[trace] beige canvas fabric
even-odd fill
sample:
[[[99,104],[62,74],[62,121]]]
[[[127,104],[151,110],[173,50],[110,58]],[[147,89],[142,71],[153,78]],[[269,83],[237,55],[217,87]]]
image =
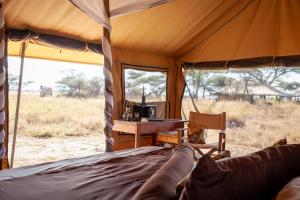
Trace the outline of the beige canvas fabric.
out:
[[[110,18],[113,18],[119,16],[123,16],[127,14],[136,12],[160,5],[167,2],[172,0],[109,0],[110,14],[109,13]],[[69,0],[75,5],[85,13],[88,15],[100,24],[102,25],[111,31],[111,24],[105,11],[104,5],[103,1],[95,0]]]
[[[111,31],[111,27],[110,20],[106,12],[104,2],[103,0],[102,1],[96,0],[69,0],[76,6],[85,13],[87,14],[96,21],[100,24],[102,25],[110,31]]]
[[[90,64],[96,64],[98,65],[103,64],[104,60],[102,55],[92,52],[86,52],[63,49],[51,46],[46,46],[38,44],[28,43],[26,50],[26,57],[31,58],[37,58],[49,60],[59,61],[63,61],[79,63]],[[8,50],[8,54],[11,56],[20,56],[20,50],[21,42],[9,42]]]
[[[260,1],[256,0],[250,2],[248,6],[236,17],[205,40],[198,42],[194,41],[195,45],[193,49],[183,55],[181,59],[191,62],[206,61],[235,60],[248,58],[252,58],[272,56],[282,56],[299,55],[300,45],[299,41],[300,37],[300,24],[298,23],[300,18],[300,1],[286,0]]]
[[[111,40],[113,47],[121,49],[127,49],[172,57],[179,61],[196,62],[230,60],[271,56],[300,55],[300,26],[298,22],[299,17],[300,1],[286,0],[272,0],[268,1],[252,0],[202,0],[175,0],[149,9],[113,18],[111,22],[112,29]],[[101,43],[102,33],[102,26],[68,1],[52,0],[45,1],[35,0],[4,0],[4,12],[7,28],[28,29],[38,32],[64,36],[88,42]]]
[[[123,16],[128,14],[137,12],[157,6],[168,2],[172,1],[174,0],[110,0],[110,15],[112,18],[120,16]]]

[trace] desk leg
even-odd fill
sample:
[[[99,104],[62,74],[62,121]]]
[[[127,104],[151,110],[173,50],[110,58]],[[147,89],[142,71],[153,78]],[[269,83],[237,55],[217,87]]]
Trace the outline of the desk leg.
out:
[[[156,140],[157,136],[157,133],[153,134],[152,135],[152,145],[155,146],[157,145],[157,138]]]
[[[135,137],[135,148],[137,148],[141,146],[141,135],[140,134],[136,134]]]

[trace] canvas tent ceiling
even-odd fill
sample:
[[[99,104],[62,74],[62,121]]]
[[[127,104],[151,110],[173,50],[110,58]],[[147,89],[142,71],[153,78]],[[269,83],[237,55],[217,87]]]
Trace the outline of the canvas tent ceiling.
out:
[[[112,26],[111,41],[113,47],[169,56],[188,62],[224,61],[273,56],[281,56],[300,55],[300,25],[298,21],[300,17],[300,1],[286,0],[271,0],[267,1],[255,0],[176,0],[150,9],[114,18],[110,21]],[[28,29],[37,32],[62,36],[88,42],[100,44],[102,36],[102,27],[95,21],[77,8],[67,0],[49,0],[45,1],[35,0],[5,0],[4,5],[4,13],[7,28],[22,29]],[[45,57],[51,52],[45,52],[44,55],[34,55],[38,57]]]

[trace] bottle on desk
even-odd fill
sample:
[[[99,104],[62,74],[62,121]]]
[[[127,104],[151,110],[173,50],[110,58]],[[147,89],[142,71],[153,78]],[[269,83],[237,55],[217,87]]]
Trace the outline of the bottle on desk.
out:
[[[122,116],[122,120],[127,121],[132,121],[132,115],[130,107],[130,105],[127,105],[125,109],[125,111]]]

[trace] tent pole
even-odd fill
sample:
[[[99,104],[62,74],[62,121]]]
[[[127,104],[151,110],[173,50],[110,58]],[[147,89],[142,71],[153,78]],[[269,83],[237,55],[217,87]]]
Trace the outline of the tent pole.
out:
[[[105,118],[106,124],[104,130],[104,131],[106,138],[106,143],[105,152],[109,152],[113,151],[112,145],[114,143],[112,135],[112,130],[113,122],[112,117],[113,99],[113,95],[112,88],[113,84],[112,71],[112,56],[110,40],[110,30],[109,30],[104,26],[103,25],[103,30],[102,45],[104,57],[104,65],[103,70],[105,82],[104,92],[105,100]],[[103,0],[105,8],[108,18],[110,18],[109,0]]]
[[[2,171],[3,169],[7,169],[9,168],[8,155],[9,134],[9,93],[8,74],[8,54],[7,50],[8,44],[7,36],[5,33],[5,48],[3,65],[5,70],[5,81],[4,85],[5,103],[4,107],[5,113],[5,119],[4,130],[7,135],[6,136],[4,140],[4,146],[6,150],[5,152],[5,156],[6,157],[2,158]]]
[[[7,168],[7,150],[6,152],[7,146],[7,142],[6,142],[8,137],[7,130],[7,102],[4,101],[7,99],[7,80],[6,76],[7,72],[5,69],[5,65],[7,57],[7,53],[6,55],[7,49],[7,43],[4,26],[3,6],[3,2],[1,0],[0,3],[0,44],[1,42],[0,49],[0,170],[8,169]]]
[[[15,151],[16,142],[17,132],[18,123],[19,113],[20,100],[21,96],[22,84],[23,73],[24,61],[26,47],[27,43],[26,42],[22,42],[20,52],[21,50],[21,60],[19,76],[18,91],[17,96],[17,100],[15,116],[14,130],[13,137],[12,147],[11,160],[10,167],[13,168],[14,159]]]

